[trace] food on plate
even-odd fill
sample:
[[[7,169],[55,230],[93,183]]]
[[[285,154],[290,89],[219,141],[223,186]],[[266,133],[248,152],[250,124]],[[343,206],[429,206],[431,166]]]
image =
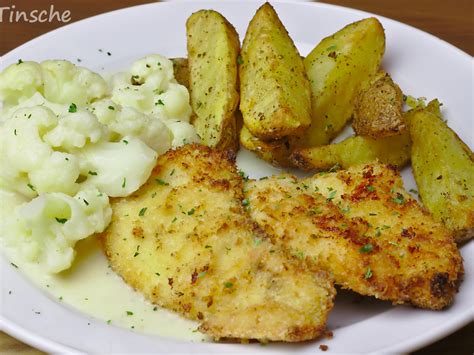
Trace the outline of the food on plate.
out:
[[[328,144],[344,127],[353,115],[356,101],[359,91],[378,70],[385,50],[385,40],[384,29],[378,20],[374,18],[368,18],[350,24],[334,34],[322,40],[308,55],[304,60],[305,69],[311,85],[312,99],[312,119],[310,128],[299,138],[292,144],[301,147],[310,147]]]
[[[189,17],[186,23],[190,91],[191,95],[191,104],[195,115],[193,124],[204,145],[226,149],[238,150],[238,136],[235,112],[239,104],[238,81],[238,57],[240,49],[239,37],[233,26],[218,12],[211,10],[200,10]]]
[[[311,122],[311,98],[310,86],[304,70],[303,62],[297,49],[270,3],[266,3],[258,9],[249,25],[242,45],[240,72],[240,88],[241,94],[240,107],[243,117],[244,124],[255,137],[264,140],[270,140],[279,139],[285,136],[303,133],[309,126]]]
[[[418,187],[419,193],[424,205],[437,221],[444,223],[448,229],[454,232],[457,242],[474,237],[474,156],[472,151],[442,119],[439,112],[439,102],[435,99],[425,108],[421,108],[408,112],[407,121],[413,145],[411,155],[413,173]]]
[[[189,79],[189,74],[188,59],[186,58],[172,58],[174,74],[174,76],[177,82],[181,85],[182,85],[188,89],[189,92],[190,88]]]
[[[433,220],[404,189],[399,173],[395,170],[380,164],[369,164],[299,180],[290,175],[276,176],[258,181],[250,181],[245,185],[251,216],[276,244],[309,263],[321,266],[333,275],[337,284],[362,294],[390,301],[395,304],[410,303],[419,307],[438,310],[451,304],[456,293],[463,274],[462,259],[451,233],[441,224]]]
[[[406,126],[402,113],[403,99],[403,94],[398,85],[392,79],[388,73],[382,72],[378,72],[371,81],[367,88],[362,91],[357,98],[352,125],[357,135],[366,136],[377,138],[396,135],[405,130]]]
[[[335,166],[341,167],[345,169],[355,165],[369,163],[374,161],[378,161],[385,164],[389,164],[400,168],[406,165],[410,161],[411,144],[409,132],[405,131],[397,135],[374,139],[375,138],[360,136],[352,136],[340,142],[327,145],[305,148],[296,148],[292,153],[290,157],[293,165],[305,170],[327,170]]]
[[[252,135],[246,126],[243,126],[240,132],[240,142],[243,147],[257,154],[262,159],[276,166],[283,167],[292,167],[293,165],[289,159],[290,153],[290,146],[287,138],[271,141],[264,141]]]
[[[37,62],[21,61],[6,68],[0,75],[0,95],[3,105],[0,115],[0,165],[9,168],[0,170],[0,189],[24,196],[25,201],[1,222],[11,226],[8,233],[2,233],[2,242],[16,259],[34,263],[48,272],[59,272],[69,267],[74,257],[74,243],[102,230],[109,224],[111,211],[107,197],[128,196],[147,180],[156,162],[156,157],[172,147],[199,140],[193,127],[188,123],[191,110],[187,90],[174,80],[172,62],[160,55],[151,55],[134,63],[130,72],[117,73],[109,84],[100,75],[63,60]]]
[[[322,333],[335,293],[331,280],[324,271],[310,270],[297,259],[287,258],[250,219],[246,210],[247,201],[243,195],[243,180],[236,170],[233,157],[229,153],[198,145],[187,145],[159,157],[157,164],[148,182],[130,197],[114,200],[112,222],[101,236],[103,246],[112,267],[124,280],[154,303],[178,312],[201,323],[200,330],[216,338],[222,337],[282,341],[301,341],[315,338]]]

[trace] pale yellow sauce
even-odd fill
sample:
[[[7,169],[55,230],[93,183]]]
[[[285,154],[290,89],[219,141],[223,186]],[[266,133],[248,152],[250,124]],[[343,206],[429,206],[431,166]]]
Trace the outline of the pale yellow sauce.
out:
[[[107,323],[140,332],[174,338],[195,341],[207,340],[206,336],[196,330],[198,323],[185,319],[174,313],[156,306],[145,300],[141,294],[135,291],[110,269],[106,258],[102,252],[95,237],[91,237],[78,243],[76,248],[77,255],[71,269],[56,275],[44,273],[36,265],[16,260],[12,254],[5,250],[8,258],[16,263],[20,270],[34,283],[49,293],[57,302],[61,302]],[[2,218],[2,225],[5,226],[5,220],[16,206],[26,201],[20,195],[0,190],[0,211]],[[9,233],[6,229],[2,227],[2,233]]]

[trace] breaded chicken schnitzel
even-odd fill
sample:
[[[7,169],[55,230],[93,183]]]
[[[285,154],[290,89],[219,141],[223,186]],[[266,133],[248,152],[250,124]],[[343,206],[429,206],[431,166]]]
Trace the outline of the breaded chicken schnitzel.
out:
[[[272,237],[273,242],[312,264],[319,265],[333,274],[337,284],[362,294],[391,301],[395,304],[408,303],[424,308],[441,309],[451,304],[463,274],[462,259],[451,233],[439,223],[435,222],[403,188],[403,183],[397,170],[380,164],[370,164],[330,173],[322,173],[300,181],[289,175],[278,176],[258,181],[249,181],[246,185],[246,193],[252,218]]]
[[[312,269],[296,258],[287,257],[286,253],[272,243],[250,218],[245,210],[248,201],[243,197],[243,180],[236,170],[234,156],[199,145],[187,145],[160,156],[148,182],[131,196],[113,201],[113,216],[111,225],[101,236],[103,247],[113,269],[128,283],[154,303],[180,313],[201,323],[200,330],[216,338],[222,337],[294,342],[316,338],[323,332],[328,314],[332,307],[335,293],[332,281],[324,271]]]

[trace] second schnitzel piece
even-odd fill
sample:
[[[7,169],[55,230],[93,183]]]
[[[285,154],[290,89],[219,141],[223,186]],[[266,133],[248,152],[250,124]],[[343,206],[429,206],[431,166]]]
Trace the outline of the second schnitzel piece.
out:
[[[113,269],[127,282],[154,303],[178,312],[187,317],[201,322],[200,330],[216,338],[222,337],[282,341],[301,341],[315,338],[323,332],[328,314],[332,307],[335,291],[331,280],[324,271],[311,271],[300,260],[290,258],[269,240],[250,218],[245,209],[247,203],[243,195],[243,180],[236,170],[234,158],[226,153],[199,145],[188,145],[161,156],[149,180],[133,196],[113,201],[113,221],[101,237],[104,249]]]
[[[441,309],[451,304],[463,274],[462,259],[451,233],[440,224],[434,221],[404,189],[400,175],[396,170],[380,164],[371,164],[331,173],[322,173],[300,181],[289,175],[278,176],[263,180],[248,182],[246,188],[251,214],[260,226],[272,236],[274,242],[311,264],[316,264],[331,272],[337,284],[362,294],[391,301],[395,304],[408,303],[424,308]]]

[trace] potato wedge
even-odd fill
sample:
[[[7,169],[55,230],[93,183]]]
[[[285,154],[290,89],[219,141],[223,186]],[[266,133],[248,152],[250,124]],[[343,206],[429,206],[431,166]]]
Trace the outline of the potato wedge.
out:
[[[218,148],[238,150],[238,135],[235,114],[239,101],[238,86],[238,67],[237,60],[240,48],[239,37],[233,26],[218,12],[210,10],[201,10],[191,15],[186,23],[189,73],[189,80],[191,103],[195,116],[193,124],[204,145]]]
[[[278,167],[292,167],[293,165],[289,159],[290,153],[290,146],[288,140],[285,138],[273,141],[264,141],[252,135],[246,126],[243,126],[240,132],[240,144],[245,148],[257,154],[262,159]]]
[[[367,18],[349,25],[332,35],[322,40],[304,60],[307,75],[311,83],[312,95],[312,121],[311,126],[297,143],[300,147],[308,147],[328,144],[343,128],[353,115],[356,98],[362,85],[373,75],[378,71],[385,48],[385,40],[384,29],[378,20],[374,18]]]
[[[429,103],[427,107],[414,110],[407,113],[406,118],[413,143],[411,156],[413,172],[423,204],[436,220],[444,223],[447,228],[454,232],[455,239],[459,242],[474,237],[474,156],[472,151],[442,119],[439,115],[439,104],[436,100]]]
[[[243,115],[244,123],[252,134],[259,139],[268,140],[280,139],[285,136],[298,134],[307,129],[311,122],[310,85],[305,73],[303,62],[294,44],[270,3],[266,3],[258,9],[248,27],[242,47],[242,63],[240,67],[241,95],[240,109]]]
[[[403,101],[403,94],[400,88],[392,79],[388,73],[382,72],[378,72],[371,81],[368,88],[359,93],[356,103],[352,125],[357,135],[368,136],[375,138],[385,137],[399,134],[401,131],[405,130],[406,126],[402,113]]]
[[[338,143],[315,147],[295,149],[290,157],[293,164],[298,167],[305,170],[327,170],[337,165],[345,169],[355,165],[369,163],[377,160],[382,163],[401,167],[407,164],[410,159],[410,152],[411,144],[408,132],[404,130],[404,133],[394,136],[376,139],[360,136],[352,136]]]
[[[174,71],[174,76],[177,82],[182,85],[186,87],[189,91],[190,90],[189,81],[189,71],[188,62],[187,58],[172,58],[173,65]]]

